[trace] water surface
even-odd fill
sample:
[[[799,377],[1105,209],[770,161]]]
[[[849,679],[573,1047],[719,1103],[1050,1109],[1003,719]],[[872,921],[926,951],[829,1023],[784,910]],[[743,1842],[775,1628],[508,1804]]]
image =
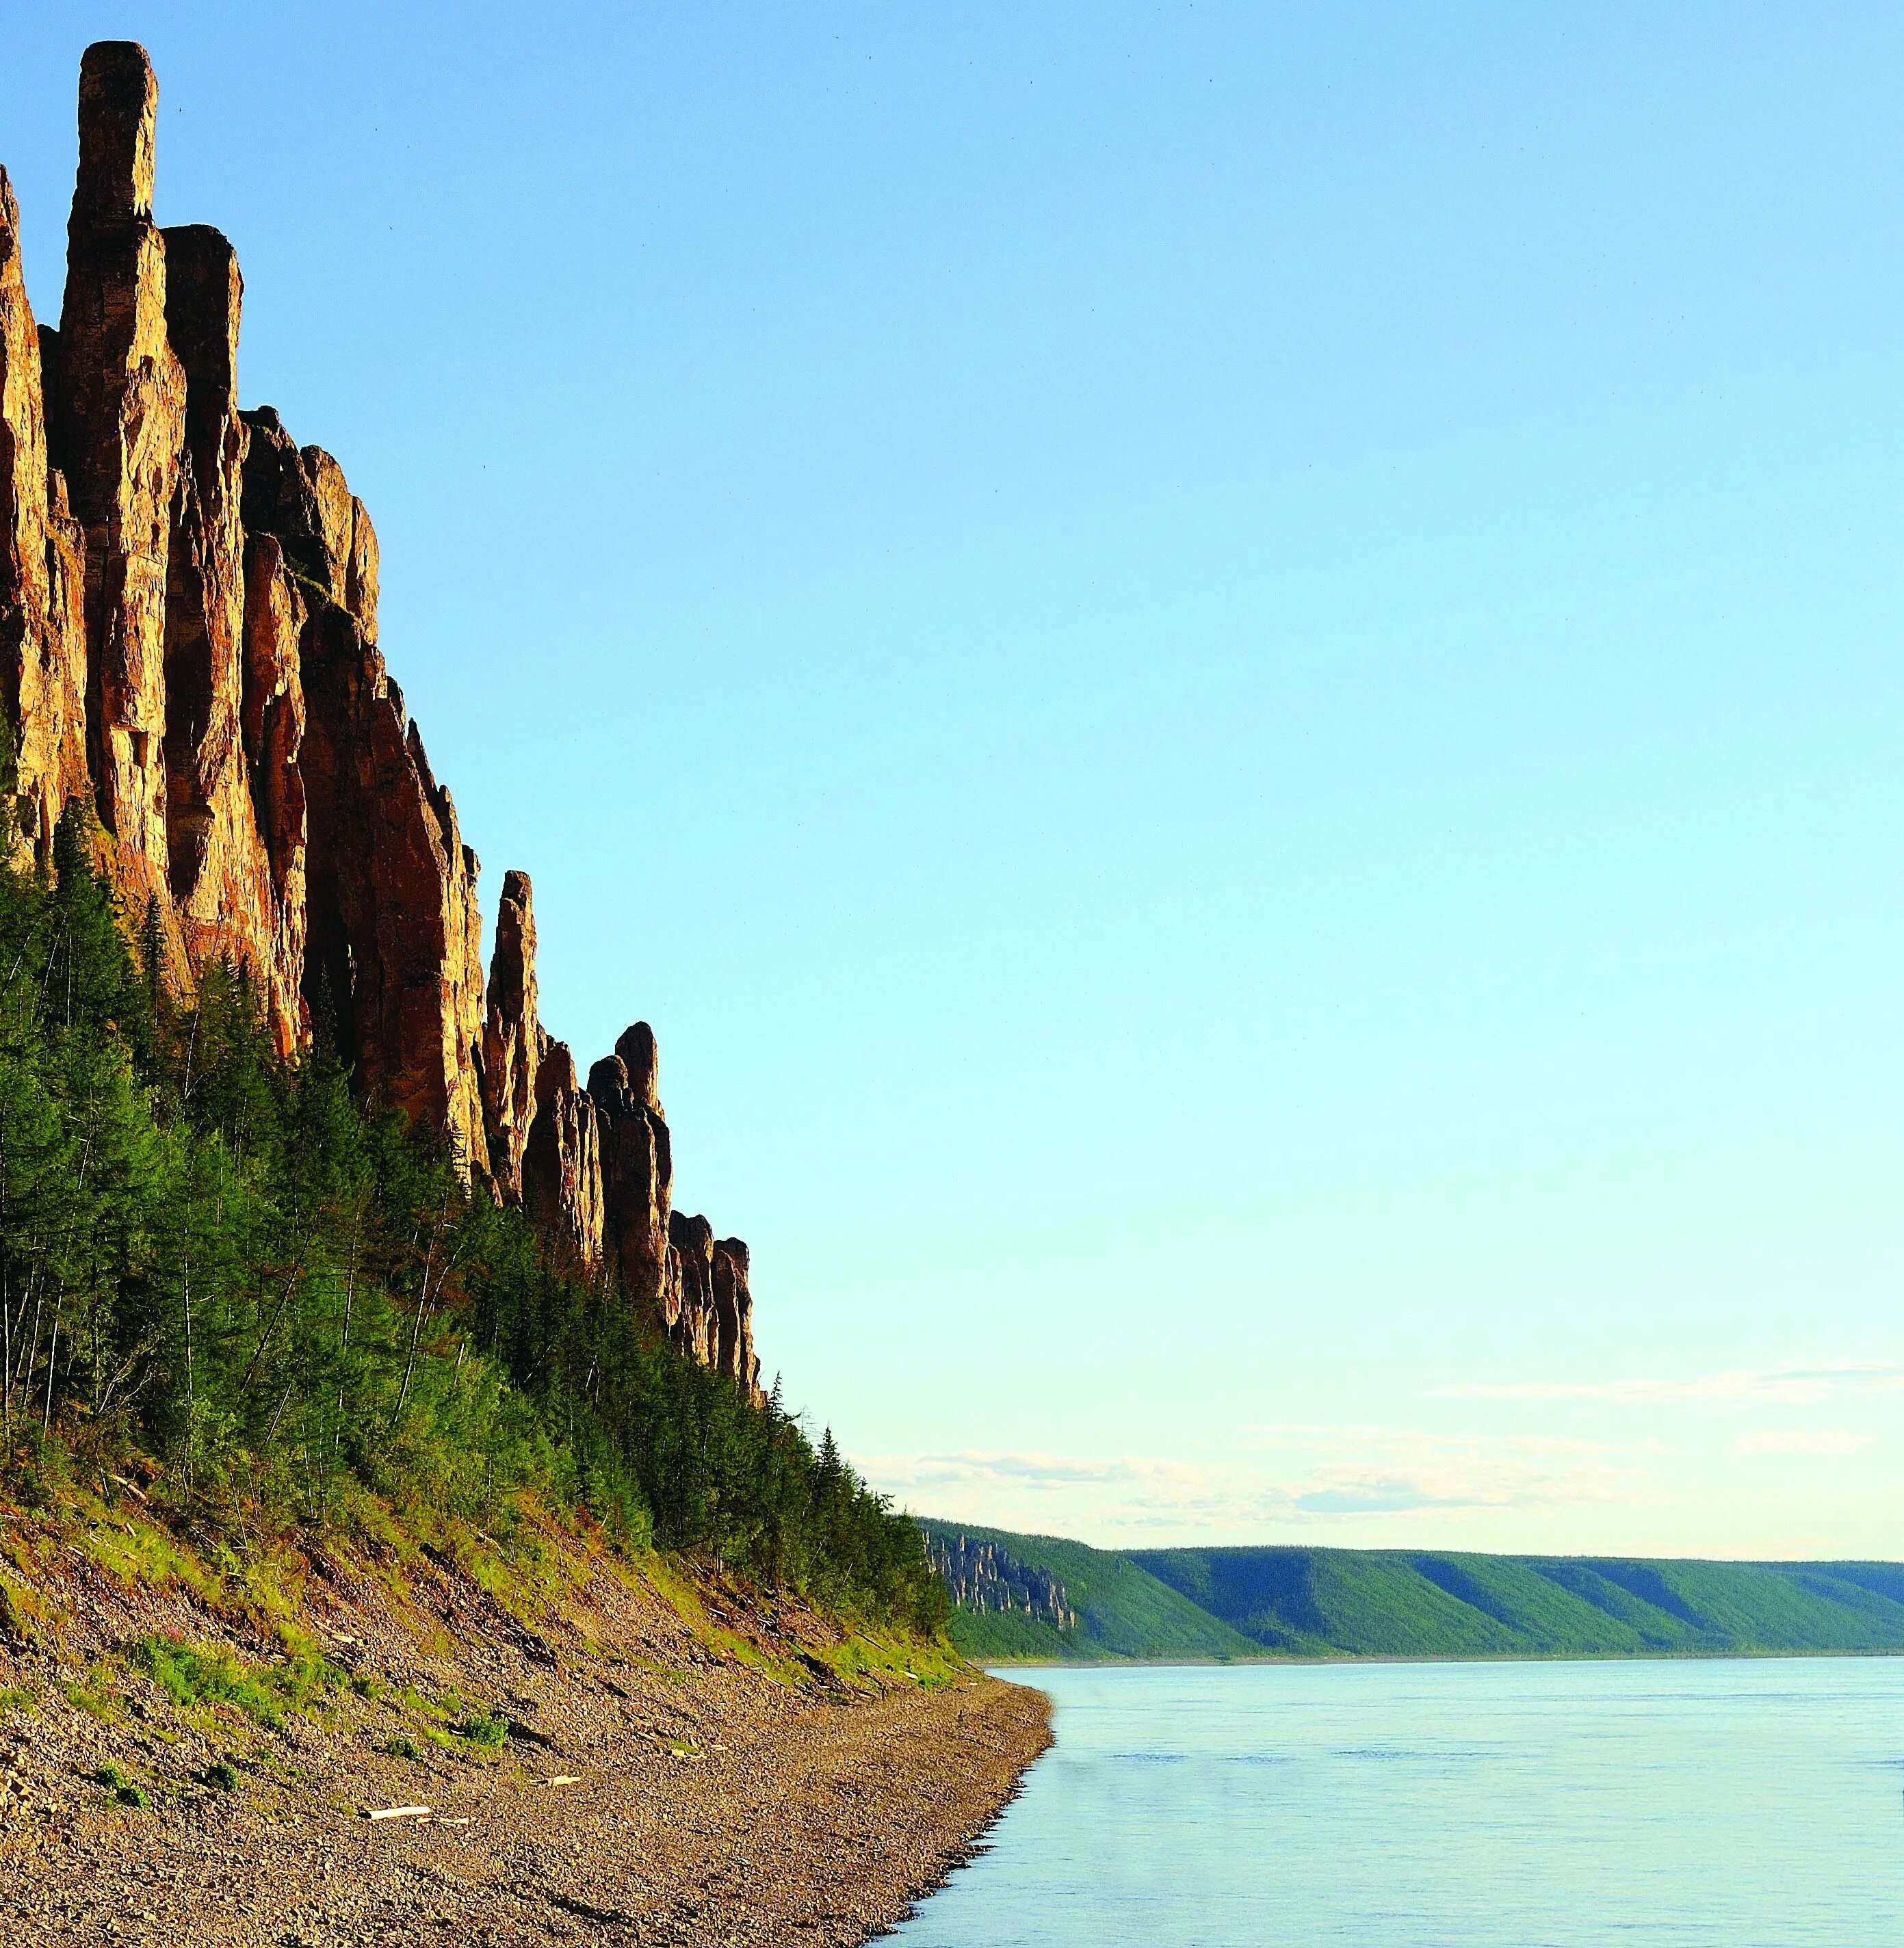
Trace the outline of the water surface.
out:
[[[901,1948],[1889,1948],[1904,1935],[1904,1659],[1840,1659],[1051,1669],[1006,1673],[1052,1696],[1058,1740],[992,1835],[992,1847],[897,1932]]]

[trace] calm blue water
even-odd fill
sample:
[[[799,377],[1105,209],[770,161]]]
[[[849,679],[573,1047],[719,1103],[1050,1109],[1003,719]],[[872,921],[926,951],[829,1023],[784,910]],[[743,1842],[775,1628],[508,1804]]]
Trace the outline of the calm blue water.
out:
[[[1054,1698],[1058,1741],[992,1835],[993,1847],[897,1931],[902,1948],[1104,1948],[1138,1942],[1154,1948],[1891,1948],[1904,1943],[1904,1660],[1825,1660],[1060,1670],[1025,1673]]]

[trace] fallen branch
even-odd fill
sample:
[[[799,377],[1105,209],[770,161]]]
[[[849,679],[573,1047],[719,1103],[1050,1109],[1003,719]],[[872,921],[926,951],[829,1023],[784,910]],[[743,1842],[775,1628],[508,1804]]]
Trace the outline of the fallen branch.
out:
[[[425,1806],[405,1806],[365,1810],[364,1816],[373,1821],[408,1818],[430,1819],[433,1810]]]

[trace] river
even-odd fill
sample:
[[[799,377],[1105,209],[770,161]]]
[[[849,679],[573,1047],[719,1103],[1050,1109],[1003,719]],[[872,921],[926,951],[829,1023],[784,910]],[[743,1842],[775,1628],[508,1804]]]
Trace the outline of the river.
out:
[[[1003,1673],[1049,1692],[1058,1740],[991,1835],[992,1847],[897,1931],[902,1948],[1883,1948],[1904,1940],[1904,1658],[1063,1668]]]

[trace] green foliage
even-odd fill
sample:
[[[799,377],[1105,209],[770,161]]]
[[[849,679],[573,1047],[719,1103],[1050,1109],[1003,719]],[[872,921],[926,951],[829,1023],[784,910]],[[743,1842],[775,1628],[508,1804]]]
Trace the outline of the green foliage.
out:
[[[949,1635],[967,1657],[986,1661],[1255,1657],[1511,1657],[1904,1651],[1904,1565],[1866,1563],[1757,1564],[1269,1546],[1105,1552],[1070,1541],[930,1521],[920,1525],[928,1535],[991,1541],[1023,1565],[1057,1576],[1079,1620],[1074,1631],[1019,1613],[954,1614]]]
[[[236,1792],[240,1785],[239,1776],[235,1767],[225,1760],[215,1761],[207,1768],[203,1776],[205,1783],[219,1790],[228,1792]]]
[[[827,1435],[817,1450],[776,1399],[763,1407],[676,1352],[622,1292],[552,1266],[520,1213],[467,1191],[443,1146],[394,1115],[362,1106],[326,1036],[294,1061],[278,1058],[246,973],[215,966],[188,1008],[174,1005],[160,979],[157,914],[144,915],[138,956],[89,857],[89,831],[76,808],[57,829],[50,876],[0,869],[0,1463],[22,1497],[54,1503],[70,1452],[98,1463],[135,1450],[158,1456],[172,1512],[203,1529],[247,1506],[306,1526],[349,1520],[368,1492],[427,1518],[507,1538],[526,1491],[592,1517],[621,1547],[681,1549],[867,1621],[936,1630],[946,1607],[915,1531],[853,1474]],[[154,1652],[153,1675],[168,1687],[201,1682],[169,1652]]]
[[[1455,1656],[1599,1655],[1904,1650],[1904,1568],[1890,1565],[1738,1563],[1601,1558],[1511,1557],[1464,1553],[1287,1548],[1133,1551],[1131,1560],[1269,1651],[1301,1655]]]
[[[387,1755],[415,1761],[420,1755],[419,1748],[410,1737],[399,1735],[386,1739],[380,1749]]]
[[[507,1741],[509,1727],[506,1717],[493,1714],[472,1714],[461,1719],[452,1728],[455,1736],[466,1742],[489,1749],[498,1749]]]
[[[930,1537],[992,1542],[1027,1568],[1043,1571],[1057,1577],[1079,1620],[1076,1630],[1061,1632],[1046,1620],[1017,1613],[954,1613],[949,1629],[953,1643],[964,1655],[976,1661],[1090,1661],[1110,1658],[1199,1660],[1259,1655],[1258,1646],[1117,1553],[1097,1549],[1074,1541],[927,1520],[919,1525]]]
[[[153,1680],[174,1704],[185,1706],[209,1702],[228,1703],[262,1723],[275,1727],[281,1724],[284,1711],[309,1707],[343,1681],[344,1673],[319,1659],[300,1657],[273,1666],[247,1666],[223,1647],[194,1647],[167,1636],[144,1638],[132,1649],[132,1661]]]
[[[116,1767],[107,1762],[97,1768],[91,1776],[94,1782],[110,1791],[116,1791],[123,1788],[127,1783],[125,1776]]]

